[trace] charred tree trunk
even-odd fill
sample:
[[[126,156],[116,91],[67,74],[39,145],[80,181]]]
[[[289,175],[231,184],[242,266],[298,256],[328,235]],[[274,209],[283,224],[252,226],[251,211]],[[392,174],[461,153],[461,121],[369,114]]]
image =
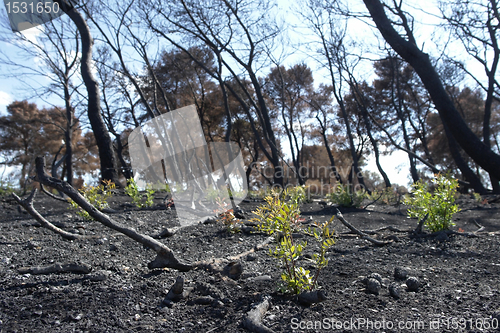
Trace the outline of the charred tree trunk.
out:
[[[408,40],[404,38],[394,29],[393,24],[386,15],[384,8],[380,0],[363,0],[365,5],[368,10],[378,29],[384,38],[399,55],[413,67],[419,76],[430,95],[443,121],[448,127],[454,138],[466,153],[479,165],[497,179],[500,179],[500,155],[495,153],[483,142],[477,137],[467,125],[454,105],[450,97],[447,93],[439,76],[432,64],[429,55],[420,50],[415,43],[414,37],[409,29],[405,29],[409,35]]]
[[[482,194],[486,194],[488,191],[484,187],[480,179],[476,174],[469,166],[466,162],[461,155],[459,146],[453,136],[448,126],[443,122],[443,126],[445,134],[447,138],[450,151],[455,163],[460,170],[465,179],[470,185],[476,193]]]
[[[490,133],[490,126],[491,112],[493,100],[493,94],[495,78],[494,77],[494,71],[488,72],[489,82],[486,100],[485,103],[483,123],[483,140],[485,145],[491,150]],[[497,194],[500,193],[500,189],[499,178],[495,177],[492,173],[489,173],[490,181],[492,186],[493,192]],[[495,69],[498,61],[499,54],[495,51]]]
[[[71,97],[69,92],[68,81],[66,81],[64,88],[65,103],[66,111],[66,121],[67,121],[65,133],[64,132],[65,138],[65,146],[66,150],[65,154],[66,176],[66,181],[71,185],[73,185],[73,174],[72,161],[73,153],[72,149],[73,123],[73,109],[70,102]]]
[[[343,182],[339,172],[338,172],[332,152],[330,148],[326,134],[326,128],[324,124],[321,120],[317,114],[316,118],[318,121],[320,125],[321,129],[321,133],[324,143],[330,162],[332,171],[333,171],[337,182],[341,184],[343,184]]]
[[[375,158],[376,165],[379,172],[384,179],[385,187],[388,188],[392,186],[390,181],[386,173],[383,169],[380,163],[380,154],[377,140],[373,136],[371,123],[369,119],[368,112],[365,106],[357,98],[356,101],[360,110],[369,138],[374,150]]]
[[[99,152],[102,179],[113,181],[118,186],[122,185],[118,182],[117,161],[111,138],[101,115],[100,100],[100,95],[97,81],[91,71],[93,39],[91,35],[90,30],[82,15],[74,8],[66,12],[77,28],[81,37],[82,48],[81,69],[81,74],[88,93],[88,116],[97,144]]]

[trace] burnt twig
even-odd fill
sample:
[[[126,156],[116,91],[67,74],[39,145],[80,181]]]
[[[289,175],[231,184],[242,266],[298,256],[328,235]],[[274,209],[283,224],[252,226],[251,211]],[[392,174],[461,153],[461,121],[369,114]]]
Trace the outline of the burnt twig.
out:
[[[43,185],[44,184],[40,184],[41,189],[43,193],[44,193],[50,197],[56,200],[66,202],[66,203],[68,202],[65,198],[59,197],[48,191],[47,191]]]
[[[247,313],[247,315],[244,320],[243,326],[249,330],[256,333],[271,333],[275,332],[262,324],[262,320],[270,305],[268,299],[266,298],[253,309]]]
[[[110,217],[96,208],[91,204],[76,190],[68,183],[56,178],[48,176],[45,171],[45,161],[44,157],[37,157],[35,161],[36,169],[36,173],[35,180],[43,184],[54,188],[64,193],[75,202],[83,209],[88,212],[90,216],[107,227],[120,232],[149,248],[153,249],[157,254],[157,258],[148,264],[149,269],[167,267],[183,271],[191,270],[194,266],[182,262],[177,259],[172,251],[165,245],[149,236],[138,233],[135,229],[124,226],[110,218]]]
[[[69,273],[86,274],[90,273],[92,269],[89,265],[81,263],[73,263],[65,264],[55,263],[49,266],[45,266],[23,267],[18,269],[19,274],[26,274],[28,273],[33,275],[37,275],[57,273]]]
[[[69,240],[84,239],[90,238],[86,236],[71,233],[63,230],[57,227],[48,221],[34,209],[33,205],[33,201],[37,191],[35,188],[26,199],[20,199],[14,192],[12,195],[17,202],[32,216],[39,222],[41,226],[46,228],[60,235],[65,239]]]
[[[392,241],[381,241],[373,238],[356,228],[347,221],[345,219],[339,210],[337,208],[337,212],[336,217],[347,227],[356,234],[376,245],[381,246],[386,245],[392,243]]]

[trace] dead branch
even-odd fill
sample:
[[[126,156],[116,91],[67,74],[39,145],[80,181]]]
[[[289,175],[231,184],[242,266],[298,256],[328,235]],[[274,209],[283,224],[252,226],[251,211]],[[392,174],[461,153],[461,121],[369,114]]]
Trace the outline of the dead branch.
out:
[[[371,205],[375,204],[376,202],[382,198],[383,194],[382,192],[379,197],[374,200],[363,207],[363,209],[365,209]]]
[[[393,232],[402,233],[408,233],[413,231],[413,229],[399,229],[393,226],[385,226],[387,227],[382,227],[377,229],[369,230],[362,230],[360,231],[366,234],[371,235],[372,235],[380,233],[382,231],[388,230]]]
[[[26,274],[28,273],[33,275],[37,275],[57,273],[67,273],[86,274],[90,273],[92,269],[90,265],[81,263],[71,263],[67,264],[55,263],[49,266],[45,266],[23,267],[18,269],[19,274]]]
[[[268,237],[267,239],[260,243],[255,246],[251,249],[236,255],[226,258],[213,258],[209,260],[204,261],[200,261],[193,264],[194,267],[199,267],[214,273],[223,273],[227,266],[225,268],[221,268],[221,264],[222,265],[229,262],[228,266],[234,266],[234,264],[230,265],[233,261],[233,263],[246,256],[265,247],[273,241],[273,237]],[[229,277],[233,276],[237,276],[237,274],[230,274]]]
[[[474,231],[474,234],[476,234],[485,230],[485,227],[480,225],[476,220],[473,220],[474,224],[478,227],[478,230]]]
[[[152,269],[166,267],[176,269],[180,271],[188,271],[194,268],[205,268],[215,272],[220,272],[222,271],[217,264],[229,261],[234,261],[266,246],[272,240],[269,239],[249,250],[232,257],[226,258],[221,258],[198,262],[191,264],[182,262],[176,258],[173,252],[164,244],[149,236],[138,233],[135,229],[124,226],[114,220],[104,213],[100,211],[92,205],[76,190],[68,183],[56,178],[51,177],[45,173],[45,161],[44,157],[37,157],[35,161],[36,167],[36,173],[35,180],[43,184],[54,188],[65,194],[75,202],[93,218],[104,225],[125,235],[149,248],[153,249],[157,254],[156,258],[148,264],[148,268]],[[65,232],[57,228],[44,219],[31,205],[31,211],[33,216],[43,225],[52,226],[50,229],[60,233]],[[68,235],[76,238],[80,238],[83,236],[70,234]],[[20,200],[15,199],[22,205]]]
[[[392,243],[392,241],[381,241],[373,238],[356,228],[347,221],[345,219],[339,210],[337,208],[337,212],[336,217],[347,227],[353,232],[358,235],[374,244],[378,246],[381,246],[386,245]]]
[[[36,167],[36,173],[35,180],[44,185],[50,186],[64,193],[86,211],[97,221],[110,228],[124,234],[134,240],[153,250],[157,253],[157,257],[147,265],[150,269],[167,267],[183,271],[190,271],[194,266],[182,262],[177,259],[172,251],[165,245],[149,236],[143,235],[139,233],[134,229],[122,225],[112,219],[107,215],[100,211],[91,204],[76,190],[68,183],[56,178],[51,177],[45,173],[45,157],[37,157],[35,161]]]
[[[429,216],[429,214],[426,214],[423,219],[420,220],[418,224],[418,225],[414,231],[414,233],[418,235],[418,234],[422,234],[422,231],[423,225],[428,218]]]
[[[262,302],[258,304],[255,308],[248,312],[243,322],[243,326],[249,330],[256,333],[273,333],[274,331],[263,325],[262,320],[269,307],[269,302],[266,297]]]
[[[270,243],[272,242],[274,238],[272,237],[268,237],[268,238],[253,248],[247,251],[241,253],[237,255],[228,258],[228,260],[233,260],[231,261],[237,260],[252,253],[261,249],[265,247]]]
[[[40,184],[41,189],[43,193],[44,193],[50,197],[56,200],[66,202],[66,203],[68,202],[65,198],[59,197],[48,191],[47,191],[43,185],[44,184]]]
[[[179,276],[171,287],[162,303],[169,305],[168,304],[171,302],[176,302],[184,298],[188,297],[194,288],[193,287],[185,288],[184,287],[184,278],[181,276]]]
[[[48,221],[42,216],[37,212],[33,206],[33,201],[37,191],[35,188],[26,199],[20,199],[17,195],[13,193],[12,195],[17,202],[32,216],[39,222],[41,226],[46,228],[60,235],[65,239],[70,240],[83,239],[87,239],[90,237],[86,236],[80,235],[67,232],[57,227]]]
[[[158,239],[170,237],[177,233],[177,231],[181,228],[179,227],[173,227],[171,228],[166,228],[157,235],[153,236],[154,238]]]

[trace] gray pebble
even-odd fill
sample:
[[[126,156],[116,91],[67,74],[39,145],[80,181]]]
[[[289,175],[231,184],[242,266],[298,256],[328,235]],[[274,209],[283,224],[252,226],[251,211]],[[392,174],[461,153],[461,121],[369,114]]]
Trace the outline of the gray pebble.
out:
[[[417,277],[409,277],[406,281],[407,289],[410,291],[416,291],[418,290],[420,286],[420,282]]]
[[[396,266],[394,269],[394,278],[397,280],[404,280],[408,278],[409,274],[409,269],[406,267],[400,266]]]
[[[260,276],[252,277],[247,280],[250,282],[262,282],[271,281],[272,279],[272,277],[268,275],[262,275]]]
[[[380,283],[382,283],[382,276],[380,274],[376,273],[371,273],[368,277],[368,279],[372,278],[376,280]]]
[[[379,294],[381,287],[381,285],[379,281],[373,278],[368,278],[366,288],[369,292],[377,295]]]
[[[389,286],[389,291],[390,295],[396,299],[399,299],[401,296],[401,291],[399,285],[396,283],[391,283]]]

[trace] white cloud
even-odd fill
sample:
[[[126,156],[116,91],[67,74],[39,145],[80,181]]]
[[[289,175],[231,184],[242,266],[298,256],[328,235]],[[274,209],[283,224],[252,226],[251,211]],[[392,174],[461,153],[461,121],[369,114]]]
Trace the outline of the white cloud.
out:
[[[5,107],[13,101],[13,100],[12,96],[8,93],[3,91],[0,91],[0,112],[3,112],[4,107]]]

